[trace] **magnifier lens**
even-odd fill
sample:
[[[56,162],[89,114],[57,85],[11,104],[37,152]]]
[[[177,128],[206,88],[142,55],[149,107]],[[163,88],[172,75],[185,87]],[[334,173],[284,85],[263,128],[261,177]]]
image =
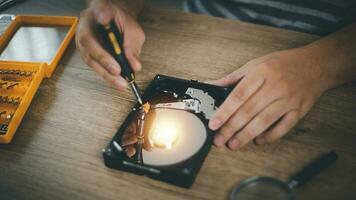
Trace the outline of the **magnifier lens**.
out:
[[[253,177],[241,182],[238,186],[234,188],[231,194],[230,200],[259,200],[263,199],[284,200],[294,200],[295,196],[292,190],[288,188],[288,186],[282,182],[278,180],[267,177]]]

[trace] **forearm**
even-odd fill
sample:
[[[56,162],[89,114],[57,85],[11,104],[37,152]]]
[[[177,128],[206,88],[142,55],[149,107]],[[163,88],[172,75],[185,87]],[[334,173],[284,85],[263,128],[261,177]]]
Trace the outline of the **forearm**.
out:
[[[92,3],[93,3],[96,1],[110,1],[115,4],[119,4],[121,8],[125,9],[127,11],[135,17],[137,18],[140,13],[142,10],[145,4],[145,0],[86,0],[88,8]]]
[[[306,47],[310,53],[313,59],[312,63],[318,65],[318,68],[322,71],[324,80],[326,80],[326,88],[332,88],[345,83],[356,79],[356,23],[355,23],[337,32],[319,40],[308,45]]]

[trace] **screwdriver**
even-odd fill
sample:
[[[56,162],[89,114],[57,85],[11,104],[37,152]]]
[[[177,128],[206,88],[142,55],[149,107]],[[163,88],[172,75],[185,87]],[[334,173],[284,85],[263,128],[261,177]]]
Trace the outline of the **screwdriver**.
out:
[[[123,38],[121,32],[114,21],[113,20],[107,25],[99,25],[99,32],[103,40],[104,44],[116,61],[120,64],[121,68],[121,76],[123,76],[128,82],[138,102],[142,105],[143,103],[141,96],[141,93],[135,81],[135,75],[130,64],[129,63],[125,55],[123,47]]]

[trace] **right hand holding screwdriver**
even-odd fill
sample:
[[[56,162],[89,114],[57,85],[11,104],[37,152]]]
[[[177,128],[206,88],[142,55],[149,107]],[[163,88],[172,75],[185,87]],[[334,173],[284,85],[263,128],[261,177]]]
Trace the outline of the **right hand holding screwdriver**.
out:
[[[124,78],[120,76],[121,69],[119,64],[115,60],[103,47],[97,39],[97,33],[95,29],[97,23],[104,25],[108,25],[112,18],[123,33],[124,41],[124,52],[131,66],[135,72],[141,70],[142,66],[139,60],[140,53],[145,40],[145,34],[126,4],[122,1],[98,0],[94,0],[89,7],[81,13],[79,24],[76,33],[76,44],[81,57],[85,63],[92,67],[98,74],[120,91],[124,90],[128,84]]]

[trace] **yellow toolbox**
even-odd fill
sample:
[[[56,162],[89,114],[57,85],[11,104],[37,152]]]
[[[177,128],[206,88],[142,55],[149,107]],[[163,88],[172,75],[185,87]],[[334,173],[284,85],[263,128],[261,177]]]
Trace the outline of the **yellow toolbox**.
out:
[[[0,143],[5,144],[10,143],[36,92],[43,78],[50,78],[65,50],[68,46],[74,35],[78,21],[78,17],[60,16],[30,16],[21,15],[17,16],[12,16],[10,21],[0,36],[0,131]]]

